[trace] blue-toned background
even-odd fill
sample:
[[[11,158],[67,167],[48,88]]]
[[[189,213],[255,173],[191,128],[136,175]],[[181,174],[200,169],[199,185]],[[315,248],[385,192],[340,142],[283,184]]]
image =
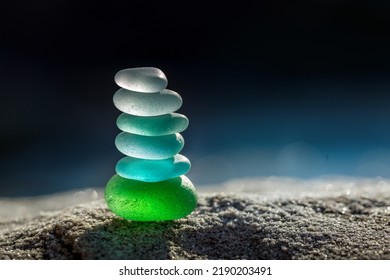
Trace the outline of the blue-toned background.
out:
[[[390,4],[386,1],[325,1],[319,0],[292,2],[287,0],[251,1],[216,4],[186,1],[52,1],[43,0],[22,4],[9,1],[1,4],[0,14],[0,171],[0,196],[38,195],[78,188],[103,186],[114,172],[114,166],[121,155],[114,146],[114,139],[118,131],[114,122],[119,113],[112,103],[112,97],[117,88],[112,78],[119,69],[141,66],[154,66],[164,70],[169,80],[168,87],[180,93],[185,102],[179,112],[189,116],[190,126],[183,134],[187,143],[182,153],[191,160],[193,166],[188,176],[198,185],[217,183],[236,177],[257,176],[288,176],[309,177],[332,174],[390,177],[390,53],[390,16]]]

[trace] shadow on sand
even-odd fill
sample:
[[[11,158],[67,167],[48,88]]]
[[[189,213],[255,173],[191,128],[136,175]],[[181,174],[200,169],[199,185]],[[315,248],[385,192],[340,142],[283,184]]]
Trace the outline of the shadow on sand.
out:
[[[114,219],[101,225],[85,231],[78,239],[73,248],[74,255],[79,259],[168,259],[168,247],[166,235],[171,229],[173,225],[172,221],[164,222],[140,222],[128,221],[118,218]]]

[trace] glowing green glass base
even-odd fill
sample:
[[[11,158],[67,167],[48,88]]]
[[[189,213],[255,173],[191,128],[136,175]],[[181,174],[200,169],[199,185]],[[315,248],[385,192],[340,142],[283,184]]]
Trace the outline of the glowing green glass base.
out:
[[[191,181],[184,175],[167,180],[158,182],[145,182],[123,178],[118,175],[114,175],[107,184],[105,191],[105,197],[108,207],[117,215],[129,220],[140,221],[154,221],[173,220],[181,218],[191,213],[195,208],[197,204],[197,195],[194,187]]]

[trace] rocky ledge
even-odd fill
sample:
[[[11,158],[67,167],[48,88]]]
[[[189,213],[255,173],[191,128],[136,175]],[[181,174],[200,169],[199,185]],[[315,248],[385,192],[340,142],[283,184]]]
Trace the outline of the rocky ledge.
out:
[[[12,200],[2,199],[0,205],[0,259],[390,259],[390,188],[386,186],[373,186],[351,192],[342,191],[333,193],[316,191],[316,195],[299,195],[281,196],[251,192],[230,193],[226,192],[201,193],[198,206],[192,214],[185,218],[176,221],[162,222],[131,222],[117,217],[108,210],[103,200],[99,199],[62,208],[60,201],[65,202],[67,195],[46,197],[35,203],[42,207],[46,205],[57,205],[58,210],[34,211],[30,200]],[[16,211],[17,204],[32,208],[23,215],[15,216],[8,211]],[[237,182],[231,182],[230,188],[234,186]],[[329,185],[324,184],[325,188],[329,189]]]

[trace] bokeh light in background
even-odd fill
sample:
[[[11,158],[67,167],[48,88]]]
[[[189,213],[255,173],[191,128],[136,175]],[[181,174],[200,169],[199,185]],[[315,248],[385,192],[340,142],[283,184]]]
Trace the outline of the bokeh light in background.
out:
[[[169,80],[168,88],[179,92],[185,102],[180,111],[190,118],[190,127],[183,133],[186,143],[183,152],[194,164],[188,176],[198,185],[212,184],[239,177],[274,176],[294,176],[304,178],[326,175],[375,176],[390,177],[390,88],[389,21],[390,5],[385,1],[302,1],[298,4],[287,0],[253,1],[204,5],[197,1],[52,1],[42,0],[24,4],[7,2],[1,4],[0,35],[0,149],[1,157],[0,196],[35,195],[63,191],[76,188],[103,187],[114,172],[115,163],[121,156],[114,146],[114,139],[118,131],[114,123],[119,113],[113,105],[112,97],[117,88],[112,78],[118,70],[129,67],[154,66],[164,70]]]

